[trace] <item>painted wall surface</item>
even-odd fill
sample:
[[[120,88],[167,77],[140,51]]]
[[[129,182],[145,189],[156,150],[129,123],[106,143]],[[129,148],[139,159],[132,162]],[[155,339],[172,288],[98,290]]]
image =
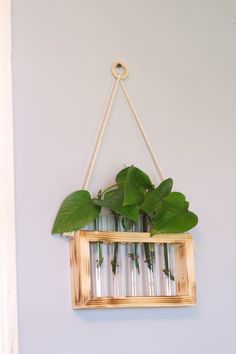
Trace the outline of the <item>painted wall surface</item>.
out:
[[[12,0],[13,67],[16,212],[19,324],[20,354],[142,354],[149,353],[172,354],[235,354],[236,300],[235,270],[236,262],[235,212],[236,208],[235,123],[236,103],[235,95],[236,77],[236,2],[231,0],[155,0],[118,1],[44,0]],[[96,136],[113,83],[110,71],[111,64],[117,60],[124,60],[131,70],[126,84],[166,175],[174,178],[176,190],[183,191],[200,218],[199,226],[192,231],[196,242],[197,306],[191,308],[139,309],[72,311],[70,300],[70,275],[68,242],[58,237],[50,237],[50,230],[56,213],[63,198],[71,192],[81,188]],[[94,191],[112,181],[115,174],[125,164],[134,163],[147,171],[155,179],[155,170],[120,89],[90,186]]]

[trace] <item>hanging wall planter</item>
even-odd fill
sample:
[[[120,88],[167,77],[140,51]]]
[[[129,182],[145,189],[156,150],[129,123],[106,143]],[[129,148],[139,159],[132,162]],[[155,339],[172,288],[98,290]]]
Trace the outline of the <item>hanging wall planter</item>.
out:
[[[184,233],[196,225],[198,221],[197,216],[189,210],[189,205],[183,193],[172,191],[173,183],[171,178],[165,179],[162,171],[149,142],[122,80],[128,76],[128,70],[124,64],[117,63],[112,66],[112,72],[116,80],[86,176],[83,189],[72,193],[62,203],[53,226],[52,234],[60,233],[71,237],[70,246],[72,285],[72,303],[74,309],[85,308],[178,306],[193,305],[196,301],[195,286],[193,241],[191,235]],[[161,183],[156,187],[145,172],[134,166],[125,167],[116,175],[114,184],[99,191],[93,198],[87,190],[88,184],[101,143],[117,89],[120,84],[131,108],[160,177]]]

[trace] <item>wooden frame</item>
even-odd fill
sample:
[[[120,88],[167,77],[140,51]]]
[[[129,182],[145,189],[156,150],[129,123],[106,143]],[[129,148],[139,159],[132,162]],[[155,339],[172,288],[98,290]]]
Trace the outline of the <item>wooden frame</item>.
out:
[[[194,305],[196,301],[195,276],[194,267],[194,250],[192,236],[189,234],[164,234],[155,236],[151,238],[149,233],[121,232],[78,231],[70,242],[70,249],[72,288],[72,305],[74,309],[101,308],[124,307],[144,307],[185,306]],[[176,255],[176,272],[177,296],[158,296],[126,297],[120,297],[116,298],[108,297],[91,298],[90,271],[90,256],[89,243],[99,241],[103,242],[150,243],[173,243],[178,244]]]

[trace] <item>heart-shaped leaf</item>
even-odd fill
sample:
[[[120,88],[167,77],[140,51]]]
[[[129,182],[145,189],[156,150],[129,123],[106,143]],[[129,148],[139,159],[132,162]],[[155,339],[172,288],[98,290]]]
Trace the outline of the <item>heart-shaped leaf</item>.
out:
[[[142,205],[141,204],[141,208],[145,213],[150,214],[154,212],[157,207],[158,203],[160,203],[163,198],[170,194],[173,184],[173,180],[170,178],[168,178],[160,183],[160,185],[154,190],[150,192],[146,195],[146,199]]]
[[[175,233],[184,232],[189,230],[194,227],[198,223],[198,219],[197,215],[190,211],[186,210],[182,210],[180,211],[174,215],[169,213],[164,214],[160,220],[156,220],[153,224],[151,230],[151,234],[152,236],[157,234],[164,233]]]
[[[148,175],[138,168],[132,165],[132,166],[127,167],[122,170],[117,174],[116,178],[116,182],[119,183],[125,183],[125,181],[127,177],[129,171],[132,170],[132,175],[133,175],[135,179],[137,184],[145,186],[146,188],[150,188],[153,186],[150,179]]]
[[[182,193],[176,192],[172,192],[166,197],[165,197],[156,211],[156,213],[152,220],[151,236],[160,233],[171,233],[184,232],[194,227],[198,223],[198,218],[195,214],[188,210],[189,203],[186,201],[185,197]]]
[[[124,194],[124,192],[122,188],[118,188],[108,192],[104,195],[104,199],[100,200],[98,199],[94,199],[94,203],[97,205],[105,207],[114,211],[118,214],[126,217],[131,220],[135,222],[138,222],[139,214],[139,209],[137,205],[135,205],[123,206]]]
[[[53,227],[52,234],[57,234],[65,232],[69,232],[77,230],[87,225],[93,221],[100,213],[101,207],[94,204],[88,191],[84,190],[80,190],[72,193],[64,200],[59,210]]]
[[[124,197],[123,206],[133,205],[134,204],[138,204],[140,205],[144,200],[144,195],[148,189],[153,189],[153,186],[149,177],[142,171],[136,167],[132,166],[130,166],[120,171],[116,177],[116,182],[120,184],[123,184],[124,192]]]

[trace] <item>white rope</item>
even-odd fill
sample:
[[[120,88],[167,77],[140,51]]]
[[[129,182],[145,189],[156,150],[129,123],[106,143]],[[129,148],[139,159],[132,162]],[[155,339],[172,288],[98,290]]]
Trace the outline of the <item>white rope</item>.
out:
[[[164,174],[161,168],[160,164],[148,139],[141,122],[136,111],[129,95],[123,83],[123,82],[120,81],[120,86],[121,84],[122,89],[132,111],[138,126],[140,130],[142,136],[145,142],[151,156],[154,164],[161,180],[164,180]]]
[[[109,101],[104,117],[98,136],[94,150],[92,155],[83,185],[83,189],[87,189],[91,176],[94,166],[97,156],[99,150],[101,145],[104,134],[107,124],[110,114],[115,95],[117,91],[118,85],[120,81],[120,78],[118,77],[115,82]]]
[[[113,74],[116,78],[116,79],[108,104],[97,139],[88,168],[84,182],[83,189],[87,189],[94,167],[95,162],[101,145],[104,134],[110,115],[112,107],[117,90],[119,84],[120,84],[133,114],[136,122],[140,130],[142,136],[145,142],[154,164],[157,171],[161,180],[164,180],[164,174],[162,170],[154,152],[148,139],[141,122],[136,111],[129,95],[126,88],[121,80],[127,76],[127,72],[123,77],[118,75],[114,75],[114,71]],[[126,71],[128,69],[125,67]]]

